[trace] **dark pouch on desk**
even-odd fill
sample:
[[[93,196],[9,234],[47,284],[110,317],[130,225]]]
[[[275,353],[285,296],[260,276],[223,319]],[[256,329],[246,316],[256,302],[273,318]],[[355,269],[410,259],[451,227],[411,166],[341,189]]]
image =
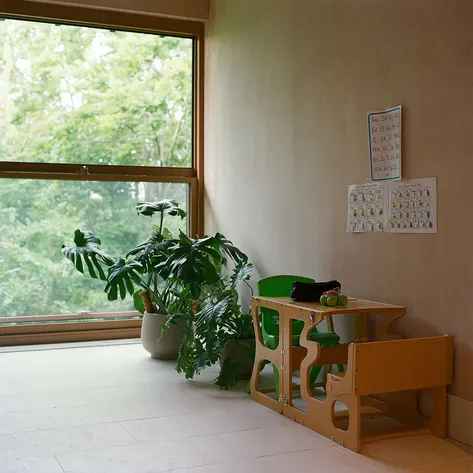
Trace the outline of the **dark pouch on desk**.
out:
[[[321,296],[324,292],[339,288],[341,289],[341,283],[335,280],[325,282],[307,283],[305,282],[297,281],[292,284],[291,299],[296,302],[319,302]]]

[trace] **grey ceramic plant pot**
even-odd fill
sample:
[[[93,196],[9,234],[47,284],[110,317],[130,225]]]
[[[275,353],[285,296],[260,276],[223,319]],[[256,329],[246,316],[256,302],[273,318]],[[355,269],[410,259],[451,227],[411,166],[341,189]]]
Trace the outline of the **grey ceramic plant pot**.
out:
[[[232,340],[224,347],[220,361],[220,365],[221,367],[225,358],[233,356],[233,361],[239,363],[239,379],[250,379],[253,370],[255,347],[255,339],[249,339],[247,340]]]
[[[162,334],[162,325],[168,320],[166,315],[150,313],[144,312],[141,334],[141,338],[142,346],[150,353],[152,358],[164,360],[172,360],[177,359],[179,347],[182,341],[185,322],[184,318],[177,320],[177,324],[173,325]]]

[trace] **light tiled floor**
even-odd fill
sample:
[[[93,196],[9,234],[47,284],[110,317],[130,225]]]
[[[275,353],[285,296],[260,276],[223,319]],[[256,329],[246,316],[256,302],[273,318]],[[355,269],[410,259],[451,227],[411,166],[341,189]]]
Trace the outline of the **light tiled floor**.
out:
[[[224,392],[214,387],[212,381],[216,371],[209,370],[195,381],[187,381],[175,372],[173,363],[152,360],[139,344],[7,353],[0,353],[0,473],[267,473],[305,472],[342,473],[396,472],[428,473],[473,472],[473,458],[467,449],[431,436],[421,436],[381,441],[364,446],[363,454],[355,454],[255,403],[242,391]]]

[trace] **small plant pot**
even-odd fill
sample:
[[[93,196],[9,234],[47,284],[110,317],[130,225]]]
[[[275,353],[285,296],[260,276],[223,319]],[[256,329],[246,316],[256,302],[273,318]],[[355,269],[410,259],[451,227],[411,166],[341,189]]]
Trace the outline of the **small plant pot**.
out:
[[[145,312],[142,323],[141,338],[142,346],[150,353],[152,358],[164,360],[177,360],[179,347],[182,341],[185,324],[185,319],[178,319],[176,324],[166,329],[163,334],[161,324],[166,323],[167,319],[166,315]]]
[[[224,361],[228,356],[233,360],[231,361],[238,363],[239,367],[239,372],[238,379],[250,379],[252,374],[255,355],[255,339],[248,339],[246,340],[232,340],[224,347],[220,361],[220,366],[222,366]]]

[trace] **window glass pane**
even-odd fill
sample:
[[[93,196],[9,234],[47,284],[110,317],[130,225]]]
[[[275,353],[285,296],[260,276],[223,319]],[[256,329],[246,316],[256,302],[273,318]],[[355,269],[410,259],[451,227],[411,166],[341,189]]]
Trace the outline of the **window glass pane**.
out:
[[[120,302],[108,302],[104,291],[105,283],[80,274],[61,252],[61,244],[72,244],[74,231],[78,229],[90,231],[101,239],[103,249],[115,257],[124,257],[131,248],[145,240],[153,224],[159,224],[157,217],[151,218],[136,215],[135,204],[140,201],[156,201],[164,199],[174,199],[187,211],[188,185],[179,183],[151,183],[1,179],[0,187],[0,317],[11,316],[73,314],[84,312],[106,312],[134,310],[130,299]],[[180,228],[186,232],[187,220],[165,215],[164,225],[176,236]]]
[[[59,25],[6,19],[0,22],[0,161],[148,166],[192,167],[192,60],[193,39],[64,25]]]

